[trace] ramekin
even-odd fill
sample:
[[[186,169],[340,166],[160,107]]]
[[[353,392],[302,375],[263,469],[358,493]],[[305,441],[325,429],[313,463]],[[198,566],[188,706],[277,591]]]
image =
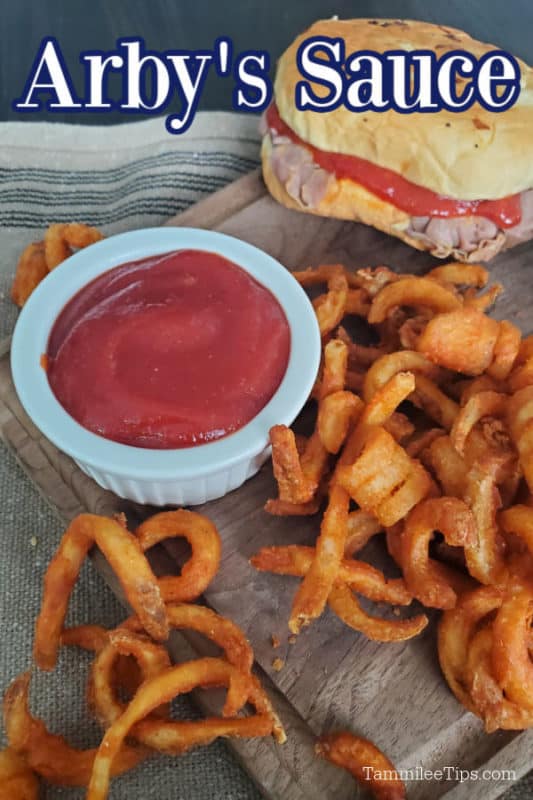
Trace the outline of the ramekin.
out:
[[[320,335],[314,310],[305,293],[287,269],[268,254],[239,239],[215,232],[189,228],[154,228],[134,231],[110,237],[76,253],[58,267],[36,288],[23,308],[14,331],[11,352],[12,373],[17,393],[25,411],[43,434],[101,486],[126,499],[157,505],[196,505],[221,497],[254,475],[269,456],[269,429],[276,424],[291,424],[307,400],[317,374],[320,358]],[[189,248],[217,253],[239,265],[274,295],[284,310],[290,328],[291,344],[287,369],[279,387],[267,405],[245,427],[212,443],[181,449],[148,449],[129,446],[106,439],[85,429],[68,414],[55,397],[39,359],[46,352],[51,329],[58,315],[69,300],[90,281],[115,266],[146,257]]]

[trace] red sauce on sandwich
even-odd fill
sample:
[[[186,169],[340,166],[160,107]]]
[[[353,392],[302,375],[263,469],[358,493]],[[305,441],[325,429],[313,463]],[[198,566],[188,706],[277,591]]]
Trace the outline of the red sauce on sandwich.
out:
[[[304,141],[281,119],[276,104],[272,103],[265,114],[268,126],[279,134],[306,148],[312,153],[315,163],[325,170],[333,174],[339,179],[349,179],[360,184],[377,196],[413,216],[443,217],[482,216],[489,219],[501,228],[513,227],[521,221],[521,206],[519,193],[497,200],[458,200],[445,197],[409,181],[390,169],[379,166],[357,156],[347,155],[321,150]]]
[[[183,250],[124,264],[105,272],[78,292],[63,309],[53,326],[45,359],[48,380],[59,402],[82,426],[106,438],[137,447],[180,448],[209,442],[242,428],[267,404],[280,384],[287,368],[290,346],[289,324],[278,300],[243,269],[215,253],[193,250]]]

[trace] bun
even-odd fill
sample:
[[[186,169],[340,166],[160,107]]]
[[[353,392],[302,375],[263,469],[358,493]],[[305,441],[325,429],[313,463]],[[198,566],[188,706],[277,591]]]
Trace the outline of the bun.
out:
[[[395,49],[433,49],[439,56],[450,50],[464,49],[478,58],[495,46],[476,41],[464,32],[451,28],[418,21],[356,19],[352,20],[319,20],[296,39],[279,59],[274,89],[279,115],[301,139],[320,149],[356,156],[392,170],[414,183],[451,198],[463,200],[500,198],[533,188],[533,70],[521,60],[522,87],[518,102],[504,113],[490,112],[475,103],[469,110],[458,113],[448,112],[403,114],[392,111],[356,113],[342,106],[327,113],[297,110],[295,106],[295,87],[302,78],[296,66],[296,53],[300,44],[309,37],[319,35],[344,38],[347,55],[366,48],[380,52]]]
[[[410,219],[409,215],[365,189],[362,185],[348,179],[332,179],[327,193],[320,203],[313,207],[305,206],[289,195],[281,181],[276,177],[271,165],[272,142],[269,136],[264,136],[262,144],[261,153],[263,177],[268,190],[275,200],[286,207],[324,217],[329,217],[362,223],[374,227],[387,234],[395,236],[416,249],[429,252],[439,258],[453,257],[458,260],[466,262],[474,262],[488,259],[482,248],[470,253],[450,247],[438,246],[422,238],[415,238],[408,233]]]

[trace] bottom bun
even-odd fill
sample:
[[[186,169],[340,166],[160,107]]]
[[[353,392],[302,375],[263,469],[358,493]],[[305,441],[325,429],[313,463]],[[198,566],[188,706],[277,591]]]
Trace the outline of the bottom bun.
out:
[[[413,248],[430,253],[437,258],[445,258],[451,256],[461,262],[484,261],[490,259],[495,252],[481,247],[471,252],[436,244],[425,237],[415,237],[408,232],[411,220],[410,216],[390,203],[381,199],[353,180],[347,179],[338,179],[332,175],[325,195],[317,205],[309,206],[288,194],[285,187],[273,171],[271,162],[272,140],[268,134],[263,137],[261,152],[263,175],[265,183],[271,195],[281,204],[289,208],[321,216],[363,223],[402,240]],[[506,235],[500,232],[496,252],[501,248]]]

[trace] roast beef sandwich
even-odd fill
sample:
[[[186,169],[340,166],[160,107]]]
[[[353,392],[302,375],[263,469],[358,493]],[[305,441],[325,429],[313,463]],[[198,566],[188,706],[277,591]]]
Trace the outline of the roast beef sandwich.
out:
[[[262,120],[262,159],[264,179],[273,197],[285,206],[318,215],[362,222],[398,237],[417,249],[429,251],[438,258],[451,256],[460,261],[487,261],[502,249],[533,238],[533,69],[519,60],[521,89],[517,102],[504,112],[489,111],[477,102],[462,112],[443,110],[432,113],[401,113],[393,110],[353,112],[343,104],[325,113],[295,108],[295,89],[302,76],[297,64],[297,51],[303,41],[315,36],[344,39],[346,55],[357,51],[432,50],[438,57],[451,50],[464,50],[479,58],[495,47],[474,40],[464,32],[423,22],[392,20],[328,20],[319,21],[293,42],[279,60],[274,87],[274,97]],[[308,82],[319,97],[325,88]],[[457,94],[461,93],[463,77],[457,77]]]

